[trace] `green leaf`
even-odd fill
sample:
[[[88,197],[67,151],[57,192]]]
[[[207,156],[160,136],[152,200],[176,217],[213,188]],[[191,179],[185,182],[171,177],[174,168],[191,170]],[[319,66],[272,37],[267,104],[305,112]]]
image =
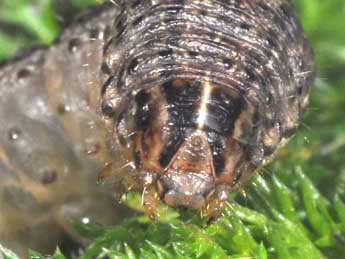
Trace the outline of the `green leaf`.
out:
[[[45,257],[41,254],[38,252],[34,251],[30,249],[29,252],[28,258],[31,259],[45,259]]]
[[[19,259],[19,257],[14,253],[10,250],[4,247],[0,244],[0,257],[1,259],[1,255],[4,259]]]

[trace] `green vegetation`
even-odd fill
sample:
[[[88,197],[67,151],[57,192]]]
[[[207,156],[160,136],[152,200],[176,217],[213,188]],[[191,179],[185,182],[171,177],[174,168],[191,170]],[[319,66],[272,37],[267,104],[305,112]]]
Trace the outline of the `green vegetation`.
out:
[[[160,258],[262,258],[343,258],[345,254],[345,124],[344,116],[345,104],[345,31],[343,27],[343,18],[345,14],[345,2],[341,0],[301,0],[295,1],[301,15],[305,30],[315,50],[318,72],[318,77],[311,95],[311,104],[298,133],[289,145],[281,151],[278,159],[258,176],[245,188],[246,196],[235,194],[232,201],[227,206],[224,217],[213,224],[209,225],[192,212],[179,212],[164,207],[160,208],[160,216],[157,223],[152,223],[143,215],[126,220],[119,226],[113,229],[104,229],[97,225],[76,223],[76,229],[81,233],[93,241],[80,257],[84,259],[93,258]],[[12,56],[16,48],[39,42],[49,44],[59,31],[58,22],[54,15],[52,2],[48,0],[3,0],[0,4],[0,24],[0,28],[22,28],[19,36],[4,30],[0,32],[0,58]],[[138,195],[129,195],[126,202],[131,208],[141,211]],[[70,4],[76,9],[97,1],[79,1]],[[0,250],[5,258],[14,259],[14,254],[0,246]],[[53,258],[60,259],[66,258],[58,249]],[[40,259],[44,256],[32,251],[31,258]]]

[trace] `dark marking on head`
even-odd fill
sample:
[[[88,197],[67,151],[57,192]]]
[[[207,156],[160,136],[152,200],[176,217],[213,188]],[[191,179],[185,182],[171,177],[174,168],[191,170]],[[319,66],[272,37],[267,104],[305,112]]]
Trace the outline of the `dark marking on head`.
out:
[[[235,122],[244,108],[244,103],[241,97],[235,97],[227,94],[223,89],[219,88],[214,90],[211,96],[210,101],[207,107],[207,111],[205,127],[208,130],[213,130],[223,135],[231,135],[233,132]]]
[[[177,128],[173,128],[171,134],[170,133],[171,136],[164,150],[160,155],[159,161],[160,165],[164,168],[167,167],[173,157],[184,142],[186,137],[185,132],[184,130]]]
[[[225,146],[223,138],[225,138],[224,137],[215,132],[211,131],[210,131],[208,132],[207,133],[208,141],[211,149],[213,160],[213,164],[216,176],[218,177],[221,176],[224,170],[225,166],[225,156],[224,158]]]
[[[136,125],[137,130],[141,130],[145,131],[145,130],[149,129],[154,121],[156,112],[153,104],[149,103],[151,98],[149,92],[148,94],[145,90],[141,90],[135,97],[136,105],[137,105],[135,117]]]
[[[165,97],[168,105],[168,124],[172,125],[169,129],[169,137],[166,146],[160,156],[159,162],[162,167],[166,167],[170,162],[172,158],[180,147],[184,142],[187,136],[187,132],[191,129],[195,129],[197,125],[198,111],[199,105],[201,98],[201,84],[199,81],[195,81],[191,84],[188,80],[180,79],[166,81],[162,86],[162,92],[165,93]]]
[[[201,97],[201,85],[193,84],[191,86],[189,81],[185,80],[177,79],[179,80],[171,80],[167,82],[162,85],[162,89],[165,94],[168,105],[169,118],[169,122],[177,127],[195,128],[197,124],[197,120],[198,116],[197,111]]]

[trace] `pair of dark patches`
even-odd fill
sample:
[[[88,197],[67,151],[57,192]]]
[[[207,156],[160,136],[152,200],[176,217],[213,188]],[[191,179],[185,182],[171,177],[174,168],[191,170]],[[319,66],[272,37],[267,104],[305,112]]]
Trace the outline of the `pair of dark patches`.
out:
[[[166,144],[165,150],[161,153],[159,161],[162,167],[166,167],[176,153],[187,137],[187,131],[192,128],[196,128],[198,115],[197,112],[200,102],[201,94],[201,84],[197,82],[192,85],[187,81],[181,81],[178,86],[174,84],[174,80],[170,80],[160,86],[165,96],[168,106],[168,120],[167,125],[173,125],[169,127],[169,138]]]
[[[198,111],[201,101],[201,97],[202,91],[200,82],[192,85],[187,82],[182,86],[175,86],[173,79],[162,85],[162,90],[164,91],[168,105],[169,119],[170,130],[170,138],[163,152],[160,157],[160,163],[162,167],[167,166],[179,148],[183,143],[187,137],[187,132],[191,129],[196,129],[197,125],[197,120],[199,116]],[[244,104],[242,99],[233,97],[227,94],[219,87],[212,93],[210,103],[207,107],[206,123],[204,129],[206,131],[213,156],[213,161],[216,175],[218,176],[223,172],[225,164],[224,152],[225,138],[231,135],[234,129],[234,123],[237,119],[244,108]]]

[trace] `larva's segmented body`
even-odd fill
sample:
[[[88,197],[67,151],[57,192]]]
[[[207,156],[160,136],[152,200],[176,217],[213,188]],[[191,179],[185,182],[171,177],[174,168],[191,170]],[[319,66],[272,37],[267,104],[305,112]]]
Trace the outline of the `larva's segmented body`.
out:
[[[157,198],[174,207],[185,206],[201,210],[210,217],[218,217],[229,192],[238,188],[251,176],[257,167],[266,163],[271,159],[278,147],[285,144],[297,127],[302,113],[308,103],[308,94],[314,75],[312,52],[306,40],[291,2],[287,0],[252,0],[220,1],[172,0],[168,1],[125,1],[104,49],[104,64],[107,79],[102,92],[102,109],[114,151],[127,163],[132,162],[135,171],[130,174],[129,188],[144,188],[143,201],[149,215],[153,217]]]
[[[186,206],[199,210],[213,219],[220,215],[229,192],[237,189],[252,175],[255,169],[271,160],[277,148],[285,144],[295,131],[308,101],[308,93],[314,77],[312,52],[305,38],[290,0],[210,0],[206,1],[186,0],[128,0],[116,6],[105,5],[67,30],[56,44],[47,50],[38,50],[27,57],[4,66],[0,72],[0,120],[5,126],[0,128],[0,172],[3,180],[0,186],[1,211],[0,222],[16,221],[18,227],[27,225],[26,219],[32,215],[39,227],[53,227],[58,221],[46,220],[47,212],[70,212],[73,202],[80,201],[86,206],[76,205],[78,213],[90,212],[92,206],[112,208],[112,204],[98,201],[107,197],[94,183],[95,173],[107,162],[112,165],[103,170],[101,178],[115,172],[118,181],[117,192],[134,189],[143,191],[143,204],[149,216],[154,218],[156,202],[160,200],[173,207]],[[8,229],[0,223],[0,240],[6,236]],[[100,221],[108,222],[108,214],[102,210]],[[28,214],[24,217],[18,215],[24,212]],[[108,153],[103,143],[107,143]],[[25,198],[25,206],[20,202]],[[31,236],[29,240],[38,240]]]
[[[105,146],[105,132],[103,123],[95,112],[100,83],[99,66],[102,58],[103,34],[119,11],[111,5],[107,5],[84,16],[62,34],[56,44],[48,49],[38,49],[26,56],[6,63],[0,68],[0,191],[0,243],[26,258],[25,254],[28,248],[51,254],[66,236],[77,237],[72,227],[72,219],[86,217],[103,224],[114,224],[120,216],[118,209],[114,205],[113,194],[102,187],[96,185],[97,176],[108,156]]]

